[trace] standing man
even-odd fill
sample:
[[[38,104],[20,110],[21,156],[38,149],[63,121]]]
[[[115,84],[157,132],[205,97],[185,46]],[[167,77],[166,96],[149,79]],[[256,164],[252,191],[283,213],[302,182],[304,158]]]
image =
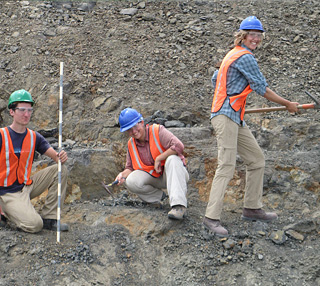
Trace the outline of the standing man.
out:
[[[9,220],[16,224],[18,228],[31,233],[39,232],[43,228],[51,230],[57,230],[57,212],[58,198],[57,194],[58,178],[58,168],[56,164],[31,175],[33,159],[36,151],[49,157],[57,163],[59,159],[62,164],[66,162],[68,157],[65,151],[58,153],[52,148],[42,135],[27,128],[33,109],[34,102],[30,93],[22,89],[12,93],[9,99],[8,107],[13,120],[11,126],[0,129],[0,207],[2,210],[1,218],[2,222]],[[41,217],[35,210],[30,200],[44,192],[48,188],[48,194],[43,207]],[[63,203],[66,194],[67,174],[66,166],[62,165],[61,178],[61,199]],[[67,231],[69,227],[65,224],[60,224],[60,231]]]
[[[145,126],[142,115],[134,109],[130,108],[122,110],[119,117],[120,131],[125,132],[131,137],[128,142],[127,156],[125,169],[116,177],[120,184],[125,183],[129,190],[137,195],[144,201],[150,203],[160,202],[167,195],[160,189],[167,189],[169,197],[170,205],[172,208],[168,214],[168,218],[181,220],[186,216],[187,201],[186,197],[187,191],[187,183],[189,179],[189,175],[186,168],[185,159],[183,155],[184,146],[182,142],[162,125],[153,124]]]
[[[242,218],[248,220],[272,221],[277,218],[277,213],[266,213],[262,208],[263,179],[265,163],[263,152],[244,121],[245,105],[248,94],[253,91],[271,101],[285,106],[289,112],[297,112],[297,102],[291,102],[278,95],[269,88],[264,77],[260,71],[253,52],[261,43],[264,30],[260,21],[254,16],[250,16],[241,22],[240,29],[235,35],[234,47],[225,57],[219,69],[213,74],[212,82],[215,89],[211,112],[211,121],[217,139],[218,149],[218,166],[213,180],[208,204],[203,222],[206,227],[218,236],[225,236],[229,233],[220,223],[220,216],[222,211],[224,195],[228,184],[234,174],[237,152],[243,160],[246,166],[246,182],[243,213]]]

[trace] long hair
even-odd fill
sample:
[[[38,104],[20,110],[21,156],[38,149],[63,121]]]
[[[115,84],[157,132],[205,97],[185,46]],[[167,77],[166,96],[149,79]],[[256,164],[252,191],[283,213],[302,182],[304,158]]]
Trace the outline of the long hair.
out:
[[[234,46],[241,46],[242,42],[246,37],[248,35],[248,31],[244,30],[239,30],[235,32],[234,37],[235,37],[234,42]]]

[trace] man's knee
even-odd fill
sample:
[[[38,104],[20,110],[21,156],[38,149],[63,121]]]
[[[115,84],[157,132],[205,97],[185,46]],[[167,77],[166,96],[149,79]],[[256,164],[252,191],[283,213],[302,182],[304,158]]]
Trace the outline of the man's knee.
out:
[[[234,175],[235,169],[235,165],[233,164],[222,164],[221,166],[220,164],[216,170],[215,175],[216,178],[217,176],[224,177],[230,179],[232,179]]]
[[[167,166],[172,164],[176,165],[180,166],[179,165],[183,166],[183,164],[180,158],[176,155],[172,155],[168,156],[165,162],[165,166],[166,164]]]
[[[259,156],[255,156],[254,160],[248,164],[247,163],[247,168],[248,170],[252,170],[256,169],[265,168],[265,158],[262,152]]]
[[[132,173],[127,177],[127,178],[125,183],[127,188],[132,192],[136,192],[137,190],[141,190],[143,188],[144,184],[141,179],[140,181],[139,178]]]
[[[30,233],[36,233],[41,231],[43,227],[43,222],[41,217],[40,216],[36,216],[38,217],[35,217],[31,220],[27,222],[22,222],[17,226],[20,228],[24,231]]]

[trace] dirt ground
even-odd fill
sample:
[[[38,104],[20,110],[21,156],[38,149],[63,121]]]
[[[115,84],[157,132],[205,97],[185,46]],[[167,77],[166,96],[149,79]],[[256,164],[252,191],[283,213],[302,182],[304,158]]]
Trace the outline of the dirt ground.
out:
[[[303,216],[297,216],[294,211],[285,209],[279,213],[279,220],[271,224],[240,221],[241,207],[227,204],[223,219],[231,234],[226,240],[214,237],[202,227],[201,222],[205,205],[197,199],[189,198],[189,208],[188,217],[183,221],[172,221],[167,218],[169,207],[166,201],[162,208],[145,204],[129,197],[125,190],[119,193],[116,201],[107,198],[94,201],[77,202],[67,206],[63,214],[63,221],[69,223],[70,231],[61,234],[61,242],[57,245],[55,232],[44,230],[38,234],[29,234],[16,230],[12,226],[1,229],[1,285],[319,285],[319,230],[316,224],[316,219],[307,219]],[[283,230],[289,228],[288,221],[292,222],[292,230]]]

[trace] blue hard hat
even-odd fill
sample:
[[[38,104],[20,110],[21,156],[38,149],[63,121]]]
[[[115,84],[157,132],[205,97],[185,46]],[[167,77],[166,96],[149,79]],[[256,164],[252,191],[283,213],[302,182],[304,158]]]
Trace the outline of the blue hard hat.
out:
[[[128,130],[134,126],[139,122],[143,121],[143,118],[141,114],[134,109],[130,108],[124,108],[126,109],[122,110],[119,116],[120,132],[123,132]]]
[[[256,17],[257,16],[249,16],[241,22],[240,26],[240,30],[258,30],[264,32],[264,30],[262,24]]]

